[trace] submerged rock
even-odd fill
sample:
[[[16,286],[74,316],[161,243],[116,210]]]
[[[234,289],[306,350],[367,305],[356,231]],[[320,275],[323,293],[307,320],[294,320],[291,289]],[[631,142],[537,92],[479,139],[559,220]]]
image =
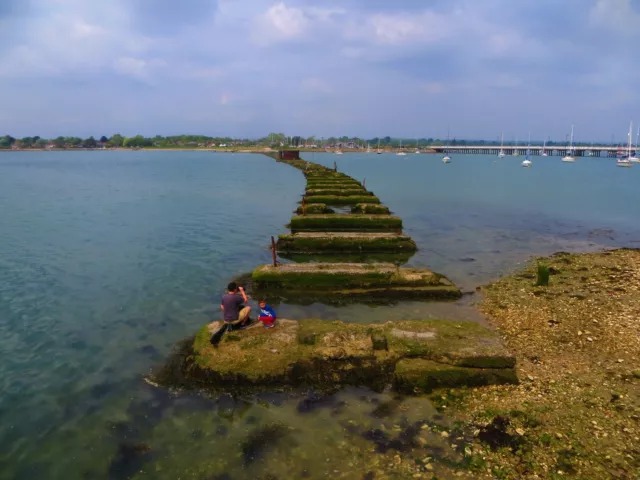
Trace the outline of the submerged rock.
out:
[[[244,463],[248,464],[253,462],[260,458],[266,451],[274,447],[284,438],[289,434],[289,428],[282,424],[277,423],[273,423],[257,429],[250,433],[247,439],[243,443],[241,447]]]
[[[125,480],[130,478],[139,471],[144,463],[150,459],[151,447],[145,443],[124,443],[119,446],[117,454],[109,466],[108,474],[110,479],[117,480],[121,479]]]

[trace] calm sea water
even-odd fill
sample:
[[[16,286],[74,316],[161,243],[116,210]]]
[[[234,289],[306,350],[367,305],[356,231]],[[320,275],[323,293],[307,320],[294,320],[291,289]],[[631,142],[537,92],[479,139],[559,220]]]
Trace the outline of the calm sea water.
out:
[[[345,421],[373,428],[434,415],[427,402],[407,398],[402,412],[380,419],[369,414],[386,396],[351,389],[338,394],[328,407],[308,411],[294,398],[268,394],[259,399],[202,398],[196,395],[175,395],[144,385],[140,376],[165,358],[174,343],[219,316],[218,296],[231,277],[269,261],[268,237],[282,232],[305,185],[300,172],[260,155],[181,152],[44,152],[0,154],[0,433],[0,478],[170,478],[252,478],[267,471],[282,478],[299,478],[305,471],[313,478],[330,478],[347,469],[358,472],[361,456],[352,449],[370,450],[370,444],[345,432]],[[308,154],[306,158],[338,168],[365,182],[405,223],[405,229],[422,248],[409,264],[435,268],[468,290],[514,268],[531,255],[563,250],[584,250],[615,246],[640,246],[640,224],[634,222],[639,196],[640,168],[622,169],[605,159],[582,159],[570,166],[556,158],[535,158],[533,169],[520,168],[521,158],[500,160],[487,156],[460,156],[444,166],[436,155],[348,155]],[[400,318],[420,318],[456,314],[441,307],[409,302],[391,307],[280,306],[280,315],[295,318],[310,316],[369,322]],[[255,462],[244,459],[239,446],[256,428],[276,421],[291,427],[283,444]],[[144,441],[152,447],[151,453],[130,456],[122,444]],[[474,315],[461,304],[459,315]]]

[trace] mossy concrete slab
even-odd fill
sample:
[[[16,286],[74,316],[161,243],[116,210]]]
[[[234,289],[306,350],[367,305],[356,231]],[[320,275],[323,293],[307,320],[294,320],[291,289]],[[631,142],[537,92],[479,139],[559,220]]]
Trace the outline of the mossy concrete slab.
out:
[[[312,179],[307,181],[307,185],[306,185],[308,189],[315,188],[365,188],[356,180],[352,179],[348,179],[320,180]]]
[[[348,196],[328,195],[308,195],[305,200],[310,203],[323,203],[334,206],[348,206],[362,203],[379,204],[381,203],[379,198],[373,195],[352,195]]]
[[[305,263],[301,264],[284,264],[277,267],[266,265],[256,268],[252,274],[252,287],[255,294],[273,296],[289,303],[302,304],[321,302],[334,304],[353,303],[379,303],[386,300],[449,300],[459,298],[461,294],[460,290],[443,276],[425,269],[399,268],[392,264]]]
[[[418,322],[396,322],[387,333],[388,346],[408,357],[427,358],[444,364],[448,364],[460,367],[483,368],[513,368],[515,364],[515,357],[506,351],[501,338],[495,330],[490,330],[474,322],[451,322],[436,320]]]
[[[300,264],[264,265],[256,268],[252,274],[253,285],[261,285],[269,287],[311,287],[321,289],[334,289],[354,287],[394,287],[407,286],[416,287],[439,286],[452,286],[452,283],[443,276],[426,269],[406,268],[399,268],[392,264],[381,263],[373,264],[353,264],[345,263],[323,264],[308,264]]]
[[[373,196],[374,194],[361,187],[359,188],[347,187],[341,188],[339,187],[325,188],[313,187],[315,188],[305,190],[305,196],[309,197],[318,196]]]
[[[287,235],[280,235],[277,244],[278,251],[285,252],[308,253],[316,253],[320,252],[331,253],[389,252],[413,252],[417,250],[415,242],[408,236],[394,233],[344,232],[303,232]]]
[[[416,252],[396,252],[392,253],[376,252],[362,252],[352,253],[338,252],[332,253],[328,252],[306,253],[296,253],[280,251],[278,253],[280,258],[292,261],[298,263],[391,263],[398,266],[406,264]]]
[[[439,361],[460,354],[459,345],[451,342],[451,331],[455,331],[470,344],[495,335],[491,330],[475,325],[445,321],[403,322],[401,329],[421,333],[425,323],[434,330],[433,349],[419,354],[410,353],[399,344],[389,341],[396,324],[392,322],[369,325],[309,319],[300,321],[280,320],[274,329],[253,328],[225,334],[219,344],[215,347],[210,344],[210,336],[223,324],[216,322],[202,328],[192,341],[185,343],[183,349],[155,374],[153,380],[163,385],[237,392],[245,387],[274,388],[303,385],[319,389],[331,389],[346,385],[362,385],[381,390],[390,384],[407,393],[426,392],[441,386],[451,387],[513,382],[517,381],[513,368],[466,368]],[[440,355],[450,349],[456,352],[452,355]]]
[[[335,214],[329,215],[316,214],[312,215],[293,216],[291,220],[290,225],[292,233],[305,232],[392,232],[397,233],[401,231],[403,226],[401,217],[387,215],[366,215],[344,214]]]
[[[519,383],[514,368],[499,368],[495,369],[483,368],[467,368],[438,363],[430,360],[412,358],[410,359],[403,359],[397,362],[394,377],[394,387],[397,391],[408,394],[428,393],[438,388],[469,387]]]
[[[305,202],[304,208],[301,204],[297,209],[296,212],[298,215],[315,214],[332,214],[336,212],[329,207],[325,204],[319,203],[306,204]]]
[[[378,204],[358,204],[353,206],[351,210],[352,214],[379,215],[389,215],[390,211],[388,207]]]

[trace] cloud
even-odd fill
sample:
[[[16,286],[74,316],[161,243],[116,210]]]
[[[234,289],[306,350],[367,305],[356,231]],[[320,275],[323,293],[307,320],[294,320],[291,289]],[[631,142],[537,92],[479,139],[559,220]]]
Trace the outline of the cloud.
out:
[[[406,14],[375,14],[370,17],[364,27],[360,28],[358,34],[363,37],[368,37],[376,43],[386,45],[427,44],[435,44],[453,35],[448,27],[450,23],[446,17],[430,11],[426,11],[417,17]]]
[[[640,34],[638,27],[640,23],[640,12],[634,8],[631,0],[597,0],[595,4],[591,9],[589,13],[589,19],[592,24],[596,26],[605,27],[614,32],[625,35],[635,34],[636,35]]]
[[[629,117],[637,108],[640,70],[635,61],[640,13],[634,0],[429,0],[323,0],[112,0],[103,3],[84,0],[0,0],[0,101],[3,106],[0,130],[26,135],[50,133],[88,135],[131,128],[132,133],[171,133],[188,129],[252,136],[277,129],[306,135],[353,134],[371,135],[392,134],[443,136],[441,122],[457,123],[456,136],[482,136],[501,131],[505,124],[519,125],[524,111],[528,122],[563,133],[576,117],[588,119],[590,126],[581,126],[581,132],[610,130],[607,122]],[[71,118],[75,123],[60,126],[49,118]],[[544,105],[555,105],[553,119]],[[283,115],[281,105],[296,105]],[[60,131],[71,126],[85,131]],[[435,112],[425,119],[424,111]]]
[[[154,69],[167,67],[165,62],[161,60],[150,60],[150,61],[142,59],[130,57],[120,57],[114,61],[113,67],[117,73],[140,80],[150,80]]]
[[[298,38],[305,32],[309,24],[309,19],[301,9],[293,7],[287,7],[283,1],[274,5],[256,19],[256,31],[254,35],[254,41],[259,44],[268,44]]]

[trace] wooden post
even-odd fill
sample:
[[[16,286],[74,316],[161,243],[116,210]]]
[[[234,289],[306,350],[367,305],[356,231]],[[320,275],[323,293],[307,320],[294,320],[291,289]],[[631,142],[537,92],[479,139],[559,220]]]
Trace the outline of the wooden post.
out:
[[[337,172],[337,164],[335,160],[334,161],[334,171]]]
[[[363,180],[362,185],[362,187],[366,189],[366,176]]]
[[[306,196],[303,196],[302,199],[302,215],[305,215],[306,213]]]
[[[273,266],[276,267],[277,267],[277,253],[275,240],[273,236],[271,236],[271,246],[273,262]]]

